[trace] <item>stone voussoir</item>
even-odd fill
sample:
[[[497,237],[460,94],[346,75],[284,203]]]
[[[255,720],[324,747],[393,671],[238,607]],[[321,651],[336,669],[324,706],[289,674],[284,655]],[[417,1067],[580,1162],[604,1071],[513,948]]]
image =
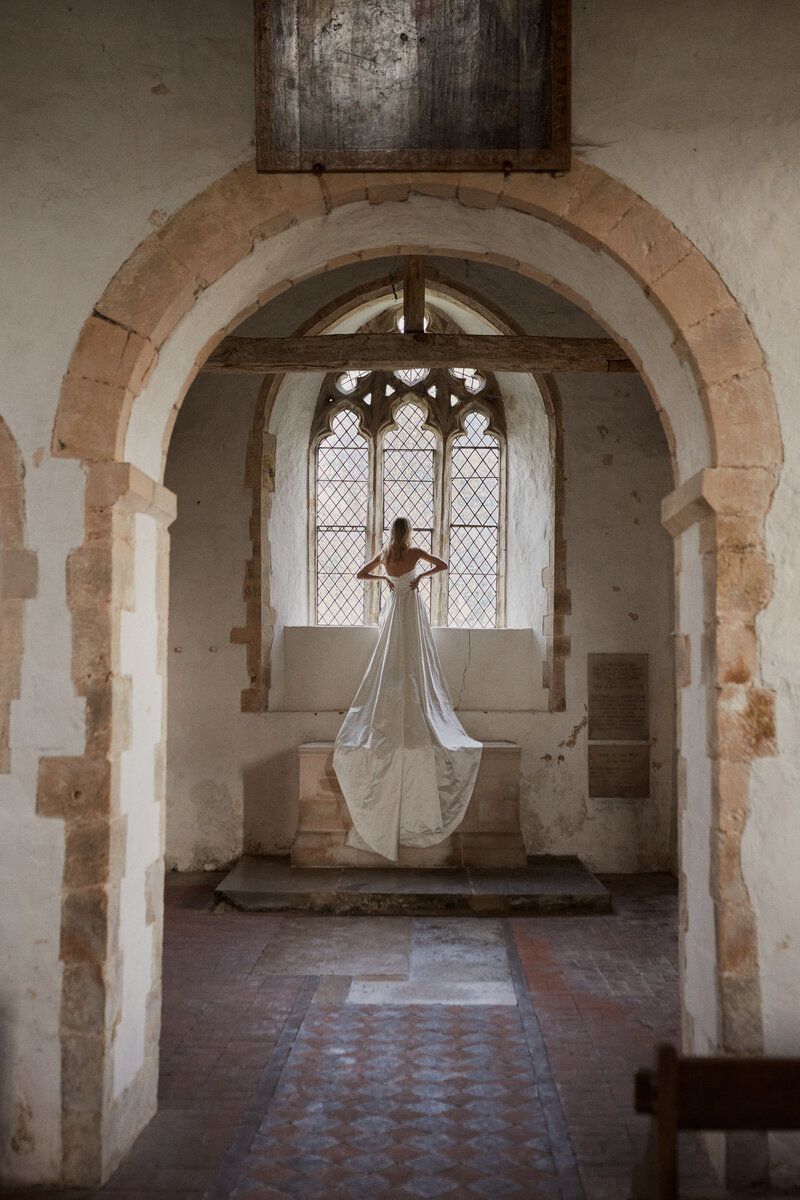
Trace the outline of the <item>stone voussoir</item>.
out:
[[[773,391],[768,373],[763,366],[743,374],[738,374],[723,382],[700,388],[700,394],[709,414],[716,462],[718,466],[744,467],[759,466],[772,470],[782,462],[783,455]],[[773,419],[764,420],[767,414]]]
[[[641,198],[637,197],[618,222],[609,232],[605,240],[605,249],[630,270],[644,283],[651,284],[688,255],[691,249],[691,243],[680,231],[665,218],[656,212]]]
[[[681,329],[687,329],[724,308],[735,306],[735,301],[716,270],[694,246],[690,246],[689,251],[650,283],[649,293],[656,298],[672,323]]]
[[[93,313],[87,320],[81,331],[73,354],[70,368],[77,375],[116,386],[138,394],[157,361],[157,352],[152,342],[131,330]]]
[[[153,233],[138,246],[112,279],[95,306],[97,312],[112,321],[139,334],[159,348],[179,320],[190,310],[203,282],[189,269],[172,256],[159,239],[159,233]]]
[[[698,386],[707,388],[714,384],[722,383],[763,366],[763,356],[759,345],[742,310],[737,306],[719,309],[696,324],[682,330],[676,339],[676,348],[693,366]]]
[[[51,447],[54,456],[80,458],[90,460],[113,460],[121,456],[124,434],[135,395],[123,386],[87,377],[82,374],[82,363],[74,358],[72,367],[63,380]]]
[[[609,175],[590,165],[574,161],[571,174],[574,178],[574,187],[562,214],[562,222],[578,239],[596,248],[604,244],[609,233],[619,222],[637,199],[636,193]]]

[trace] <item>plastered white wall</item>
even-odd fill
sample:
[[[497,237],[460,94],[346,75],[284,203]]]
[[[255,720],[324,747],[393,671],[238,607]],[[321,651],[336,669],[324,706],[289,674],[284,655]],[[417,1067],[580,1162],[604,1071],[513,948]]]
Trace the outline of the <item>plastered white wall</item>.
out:
[[[244,648],[230,643],[230,629],[243,623],[242,587],[245,561],[252,553],[249,529],[253,498],[245,485],[245,457],[260,380],[203,376],[193,385],[191,405],[181,410],[173,436],[165,481],[178,497],[178,515],[171,528],[170,588],[171,592],[168,651],[167,862],[169,866],[233,861],[242,851],[242,782],[239,756],[246,719],[240,712],[240,691],[247,686]],[[185,846],[192,845],[192,856],[186,856]]]
[[[154,981],[153,926],[146,923],[145,886],[147,869],[162,857],[160,803],[153,802],[152,790],[156,767],[155,752],[162,735],[163,678],[158,673],[158,624],[155,606],[158,526],[153,518],[145,514],[135,514],[134,608],[122,614],[120,666],[122,675],[130,679],[131,727],[134,735],[120,756],[120,809],[125,818],[125,867],[120,889],[120,943],[123,948],[121,1006],[114,1036],[113,1092],[115,1099],[131,1084],[144,1064],[147,998]]]
[[[519,379],[509,395],[509,526],[507,548],[510,607],[524,629],[505,636],[531,639],[526,655],[510,649],[512,676],[524,661],[524,676],[505,689],[477,670],[489,632],[471,638],[463,631],[440,631],[444,664],[456,685],[469,675],[469,688],[454,691],[467,730],[484,740],[515,739],[522,745],[521,818],[530,853],[578,853],[595,868],[609,870],[663,869],[673,862],[672,543],[660,524],[660,502],[672,485],[667,445],[652,403],[640,381],[632,377],[562,376],[559,380],[564,416],[568,581],[573,599],[566,713],[550,714],[541,681],[542,623],[547,601],[541,572],[548,559],[550,462],[546,420],[536,387]],[[275,490],[261,536],[270,543],[270,603],[276,614],[269,713],[240,714],[237,688],[246,686],[242,647],[211,656],[201,644],[206,626],[196,620],[199,563],[213,584],[202,596],[207,620],[242,624],[241,581],[249,544],[242,545],[250,508],[239,492],[252,405],[231,402],[240,383],[229,377],[223,397],[215,380],[201,378],[190,390],[173,434],[166,480],[177,494],[180,515],[173,528],[167,863],[182,868],[231,861],[241,846],[263,852],[285,852],[294,836],[297,808],[296,746],[313,730],[315,741],[333,737],[364,668],[374,636],[369,630],[304,629],[308,612],[307,545],[308,441],[320,376],[288,375],[274,400],[268,429],[275,438]],[[587,793],[586,694],[587,653],[620,650],[650,654],[652,795],[648,802],[590,800]],[[506,271],[509,294],[525,286]],[[503,642],[485,652],[495,659],[507,653]],[[243,555],[237,571],[230,556],[233,544]],[[191,796],[207,796],[202,813]],[[271,328],[267,307],[261,328]]]
[[[711,770],[705,754],[708,736],[708,715],[702,692],[695,687],[686,686],[679,689],[678,698],[682,745],[681,754],[685,764],[685,803],[681,814],[680,869],[684,882],[683,904],[686,924],[683,942],[684,1013],[685,1035],[688,1048],[699,1053],[711,1052],[717,1043],[717,991],[715,979],[715,917],[710,887]],[[689,678],[695,683],[702,678],[705,605],[703,567],[700,555],[700,526],[694,524],[680,538],[682,568],[679,578],[678,602],[681,634],[689,639]]]
[[[1,11],[4,201],[0,233],[2,410],[26,458],[27,545],[39,553],[40,594],[26,605],[22,696],[12,709],[13,775],[0,778],[0,832],[4,888],[27,903],[4,908],[3,951],[2,1005],[12,1063],[0,1090],[7,1178],[49,1179],[58,1156],[58,933],[63,839],[58,823],[34,817],[38,755],[80,753],[83,715],[69,676],[69,622],[64,593],[64,557],[81,539],[83,477],[78,463],[49,460],[48,450],[60,382],[81,325],[107,282],[134,247],[160,220],[218,176],[252,156],[251,3],[235,0],[222,8],[211,0],[139,0],[125,7],[96,0],[32,6],[25,0],[6,0]],[[768,525],[768,549],[776,570],[776,595],[759,622],[764,682],[777,690],[780,758],[756,764],[751,789],[752,818],[745,835],[745,879],[756,910],[767,1047],[800,1050],[799,1014],[784,1001],[800,989],[797,908],[791,901],[800,846],[798,824],[800,625],[796,600],[800,563],[796,518],[800,488],[800,411],[795,400],[799,350],[794,325],[800,299],[800,242],[796,235],[798,193],[797,6],[780,0],[681,0],[667,7],[630,0],[580,0],[574,5],[573,106],[575,151],[633,188],[680,227],[717,268],[748,316],[765,352],[779,407],[787,459]],[[663,370],[649,372],[668,407],[685,395],[685,435],[679,441],[684,477],[707,455],[689,382],[676,376],[668,340],[628,310],[618,329]],[[200,319],[164,357],[164,416],[207,330]],[[601,278],[586,255],[573,280],[613,325],[618,316],[614,272]],[[261,261],[244,288],[237,284],[208,316],[214,332],[247,293],[264,287]],[[448,209],[445,224],[457,245],[503,242],[490,214],[470,218],[486,235],[470,241]],[[509,237],[524,259],[541,257],[529,221]],[[307,270],[309,254],[295,241],[283,263]],[[294,741],[330,737],[330,728],[291,730]],[[242,755],[244,777],[257,778],[264,762]],[[395,222],[399,235],[425,228],[421,220]],[[138,445],[153,414],[142,411]]]

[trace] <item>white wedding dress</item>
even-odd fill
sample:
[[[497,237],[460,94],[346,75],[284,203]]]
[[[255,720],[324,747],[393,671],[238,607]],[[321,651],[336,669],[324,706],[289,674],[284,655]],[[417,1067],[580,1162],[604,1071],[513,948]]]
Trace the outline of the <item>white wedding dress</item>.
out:
[[[394,586],[382,617],[378,641],[364,677],[336,739],[333,764],[353,822],[348,845],[371,850],[395,862],[398,857],[398,845],[426,847],[444,840],[460,824],[470,800],[481,758],[482,744],[469,738],[455,714],[447,690],[424,603],[411,584],[417,568],[391,579]]]

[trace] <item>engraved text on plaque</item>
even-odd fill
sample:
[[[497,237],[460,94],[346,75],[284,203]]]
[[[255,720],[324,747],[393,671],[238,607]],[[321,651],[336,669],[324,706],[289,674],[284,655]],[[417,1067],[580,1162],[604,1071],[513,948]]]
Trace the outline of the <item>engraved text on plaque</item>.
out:
[[[588,740],[645,741],[649,738],[648,703],[648,654],[595,654],[588,655]]]
[[[590,745],[588,749],[589,783],[589,797],[599,797],[629,799],[641,799],[649,797],[649,745],[604,743]]]

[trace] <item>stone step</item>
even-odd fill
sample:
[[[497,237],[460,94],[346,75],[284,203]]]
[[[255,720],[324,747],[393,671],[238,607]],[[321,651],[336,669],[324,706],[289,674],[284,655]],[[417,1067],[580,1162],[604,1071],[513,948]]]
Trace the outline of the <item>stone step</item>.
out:
[[[216,887],[215,900],[245,911],[274,912],[308,912],[347,915],[502,915],[594,914],[612,911],[611,896],[601,882],[576,858],[530,857],[526,867],[493,870],[465,867],[446,869],[358,868],[316,868],[291,866],[288,858],[244,857]]]

